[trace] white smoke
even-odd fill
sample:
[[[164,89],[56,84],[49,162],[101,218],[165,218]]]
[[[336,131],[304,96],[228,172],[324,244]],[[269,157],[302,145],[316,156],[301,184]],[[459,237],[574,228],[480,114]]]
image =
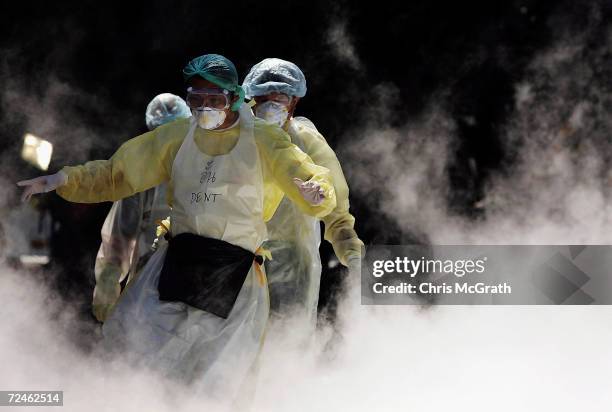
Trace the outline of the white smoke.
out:
[[[339,20],[330,26],[327,33],[327,44],[338,60],[346,64],[354,70],[360,70],[363,68],[363,64],[360,59],[353,44],[353,40],[346,28],[347,22],[344,20]]]
[[[609,84],[612,74],[605,58],[612,43],[609,30],[605,42],[597,47],[585,47],[587,33],[577,36],[569,34],[536,56],[527,69],[525,77],[516,84],[515,107],[502,132],[503,145],[511,160],[511,166],[502,169],[488,181],[484,198],[473,206],[484,211],[484,219],[467,219],[450,213],[447,200],[450,185],[448,169],[458,140],[453,119],[446,111],[444,101],[435,97],[419,118],[412,119],[401,128],[391,128],[375,122],[368,128],[353,131],[340,152],[345,170],[350,178],[352,193],[357,197],[366,197],[380,203],[379,212],[389,217],[406,231],[426,234],[431,243],[440,244],[609,244],[612,240],[610,199],[612,180],[612,147],[609,140],[612,132],[611,99]]]
[[[103,98],[85,91],[57,78],[52,74],[33,81],[26,81],[23,77],[2,73],[3,85],[0,95],[0,102],[7,110],[5,121],[12,122],[23,122],[22,128],[49,141],[54,145],[54,157],[60,156],[73,162],[86,162],[92,148],[117,147],[126,137],[126,130],[119,130],[117,122],[110,120],[122,118],[119,112]],[[97,121],[102,120],[97,126],[103,123],[109,126],[103,134],[85,120],[86,114]],[[133,119],[129,122],[124,122],[124,126],[133,128]],[[16,141],[23,136],[15,136]],[[137,119],[142,121],[143,116]]]
[[[487,411],[493,406],[500,411],[576,410],[583,407],[591,411],[606,410],[610,402],[612,329],[608,320],[612,312],[609,308],[573,307],[449,307],[425,310],[414,307],[365,307],[358,304],[358,296],[350,296],[342,310],[342,340],[330,354],[320,345],[307,352],[292,343],[290,329],[270,335],[262,361],[258,391],[251,409],[256,411],[417,410],[444,411],[448,410]],[[207,401],[168,381],[129,367],[120,361],[110,362],[97,351],[86,354],[76,348],[69,336],[78,323],[75,317],[40,284],[27,277],[3,269],[0,281],[1,316],[3,320],[3,332],[0,339],[0,361],[3,365],[0,387],[6,390],[64,390],[64,410],[75,411],[151,410],[160,411],[187,411],[206,408]],[[324,332],[320,344],[325,343],[329,336]]]
[[[146,371],[129,367],[125,358],[112,358],[98,347],[88,354],[76,346],[73,338],[75,330],[83,326],[72,308],[48,290],[43,279],[35,279],[24,273],[18,273],[3,266],[0,273],[0,317],[2,321],[2,333],[0,337],[0,362],[2,369],[0,376],[0,389],[12,391],[64,391],[63,408],[70,411],[130,411],[145,410],[164,411],[191,410],[208,406],[214,410],[220,410],[205,399],[197,399],[185,392],[185,388]]]

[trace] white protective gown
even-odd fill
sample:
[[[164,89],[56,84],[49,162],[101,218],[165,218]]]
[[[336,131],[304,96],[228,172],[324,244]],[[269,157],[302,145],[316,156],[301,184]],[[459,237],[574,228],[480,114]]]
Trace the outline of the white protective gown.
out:
[[[222,399],[234,399],[238,397],[261,349],[269,312],[269,298],[264,269],[253,263],[228,319],[224,319],[182,303],[159,301],[157,286],[167,247],[162,245],[123,294],[103,328],[105,339],[110,344],[125,347],[146,365],[192,385],[194,391]],[[244,104],[240,110],[240,136],[234,148],[225,155],[209,156],[197,149],[193,136],[197,121],[194,117],[189,131],[176,156],[172,171],[173,190],[172,231],[173,236],[186,232],[223,240],[253,252],[259,248],[266,238],[266,227],[263,220],[263,181],[262,170],[253,132],[253,117],[249,108]]]

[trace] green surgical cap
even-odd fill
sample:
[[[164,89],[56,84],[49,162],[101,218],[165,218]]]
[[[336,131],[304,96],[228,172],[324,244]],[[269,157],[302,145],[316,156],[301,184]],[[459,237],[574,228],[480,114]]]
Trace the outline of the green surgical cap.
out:
[[[233,63],[223,56],[216,54],[206,54],[193,59],[187,64],[183,70],[183,74],[186,81],[197,75],[209,81],[238,95],[238,100],[232,106],[232,111],[237,111],[244,100],[244,91],[238,83],[238,76],[237,71]]]

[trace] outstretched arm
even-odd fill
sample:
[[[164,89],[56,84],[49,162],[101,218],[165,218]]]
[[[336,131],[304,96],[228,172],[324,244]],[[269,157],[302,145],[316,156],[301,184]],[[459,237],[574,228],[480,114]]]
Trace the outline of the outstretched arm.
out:
[[[266,124],[258,124],[256,136],[262,159],[277,186],[306,214],[318,217],[323,217],[332,211],[336,205],[336,197],[328,168],[315,165],[308,155],[307,155],[291,142],[289,136],[278,127]]]
[[[19,182],[18,185],[25,187],[22,199],[27,201],[32,194],[41,193],[56,190],[59,195],[69,201],[84,203],[95,203],[105,201],[115,201],[156,186],[165,181],[169,180],[173,158],[185,134],[180,120],[163,126],[125,142],[109,160],[97,160],[88,162],[81,166],[65,167],[56,174]]]

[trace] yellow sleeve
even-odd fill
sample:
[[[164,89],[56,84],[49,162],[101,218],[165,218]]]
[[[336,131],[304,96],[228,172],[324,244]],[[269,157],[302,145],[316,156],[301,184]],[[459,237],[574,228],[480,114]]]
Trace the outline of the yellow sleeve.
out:
[[[354,230],[355,218],[349,213],[349,188],[337,157],[322,135],[315,130],[305,126],[294,124],[289,134],[297,133],[306,153],[310,156],[314,163],[330,170],[336,195],[336,207],[327,215],[322,218],[325,225],[324,238],[332,244],[335,253],[342,264],[346,265],[351,256],[361,257],[364,245]]]
[[[287,195],[289,199],[295,203],[303,213],[320,218],[331,212],[336,207],[336,198],[329,171],[324,167],[315,165],[307,155],[291,142],[289,136],[279,127],[260,120],[256,118],[254,131],[256,141],[264,168],[264,188],[266,195],[266,203],[264,213],[264,219],[269,220],[282,198],[283,193]],[[298,178],[304,181],[313,181],[318,183],[324,191],[325,198],[322,203],[316,206],[310,204],[303,198],[292,178]]]
[[[88,203],[95,203],[105,201],[116,201],[153,187],[170,180],[173,160],[187,132],[188,124],[188,119],[181,119],[157,128],[125,142],[109,160],[98,160],[88,162],[81,166],[65,167],[61,170],[68,175],[68,182],[55,191],[65,199],[73,202]]]

